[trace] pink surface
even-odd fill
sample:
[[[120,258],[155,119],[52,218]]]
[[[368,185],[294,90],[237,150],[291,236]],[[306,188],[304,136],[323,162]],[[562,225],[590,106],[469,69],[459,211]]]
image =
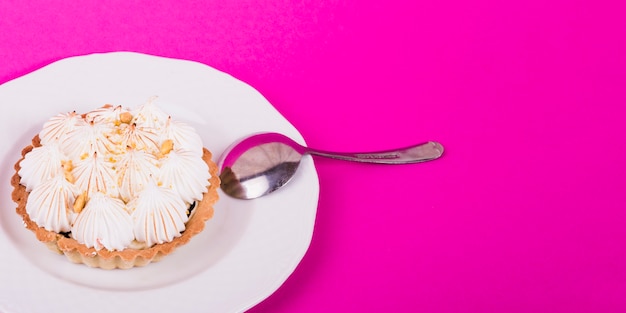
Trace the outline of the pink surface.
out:
[[[532,1],[477,1],[358,2],[354,1],[238,1],[237,5],[213,1],[97,1],[4,1],[0,5],[0,84],[59,59],[88,53],[124,50],[198,61],[211,65],[255,86],[298,128],[311,146],[327,150],[349,151],[386,149],[436,139],[447,148],[443,160],[411,166],[371,166],[316,159],[321,187],[318,216],[311,246],[299,267],[280,289],[250,312],[626,312],[626,38],[625,5],[607,1]]]

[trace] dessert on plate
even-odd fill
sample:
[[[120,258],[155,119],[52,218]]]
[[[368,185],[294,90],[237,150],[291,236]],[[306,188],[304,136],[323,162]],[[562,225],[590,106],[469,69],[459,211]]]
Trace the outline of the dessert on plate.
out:
[[[212,155],[203,145],[201,138],[192,127],[169,116],[149,100],[138,108],[130,109],[117,105],[106,105],[85,113],[70,112],[56,115],[45,122],[42,129],[22,151],[22,157],[15,165],[16,172],[11,181],[13,188],[12,197],[27,228],[52,250],[65,255],[71,261],[105,269],[121,268],[126,269],[154,262],[169,254],[203,230],[206,221],[213,217],[213,205],[218,199],[217,189],[220,184],[216,165],[211,159]]]

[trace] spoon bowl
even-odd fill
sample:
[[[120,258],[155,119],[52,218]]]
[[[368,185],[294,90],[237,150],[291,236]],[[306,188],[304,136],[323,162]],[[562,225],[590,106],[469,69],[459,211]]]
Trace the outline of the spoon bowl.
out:
[[[308,154],[342,160],[367,163],[390,164],[404,164],[424,162],[436,159],[442,155],[444,150],[442,145],[432,141],[400,149],[367,153],[342,153],[321,151],[302,146],[286,136],[276,133],[260,133],[240,140],[231,145],[223,154],[219,162],[221,185],[222,190],[228,195],[240,199],[254,199],[271,193],[288,183],[295,174],[304,154]]]

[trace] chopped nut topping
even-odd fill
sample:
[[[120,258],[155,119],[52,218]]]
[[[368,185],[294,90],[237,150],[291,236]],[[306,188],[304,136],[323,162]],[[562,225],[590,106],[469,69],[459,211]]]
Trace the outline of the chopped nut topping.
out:
[[[76,181],[74,175],[69,171],[65,171],[64,174],[65,179],[69,182],[71,183],[75,183]]]
[[[124,112],[120,114],[120,122],[126,124],[130,124],[133,118],[132,114],[129,112]]]
[[[68,161],[63,161],[61,162],[63,170],[66,171],[72,171],[73,167],[73,163],[72,160],[66,160]]]
[[[73,209],[75,213],[80,213],[83,209],[85,207],[87,200],[87,194],[88,193],[84,192],[77,197],[73,206]]]
[[[67,160],[69,161],[62,161],[62,167],[64,172],[64,176],[67,181],[71,183],[75,183],[76,180],[75,179],[74,175],[72,174],[73,164],[71,160]]]
[[[173,141],[170,139],[168,139],[163,142],[160,149],[160,153],[163,157],[164,156],[173,150]]]

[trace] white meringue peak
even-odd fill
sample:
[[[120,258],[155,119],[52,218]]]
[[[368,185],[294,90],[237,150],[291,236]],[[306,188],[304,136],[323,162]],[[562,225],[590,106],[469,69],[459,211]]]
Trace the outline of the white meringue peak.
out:
[[[132,218],[125,208],[125,204],[120,200],[106,195],[100,192],[97,192],[92,194],[83,210],[78,215],[71,230],[72,232],[72,237],[80,243],[98,250],[105,248],[110,251],[117,250],[123,250],[130,245],[134,239]]]
[[[79,193],[78,189],[62,175],[58,175],[53,178],[45,181],[37,186],[30,192],[26,206],[26,210],[31,219],[38,225],[49,231],[57,232],[57,233],[70,231],[75,215],[72,207],[76,198]]]
[[[116,166],[117,182],[120,189],[120,196],[124,202],[128,202],[147,186],[150,181],[154,181],[158,172],[157,161],[155,156],[144,151],[128,148],[128,151],[122,157]]]
[[[83,124],[84,122],[81,116],[74,111],[73,112],[63,113],[54,116],[44,123],[43,127],[39,134],[41,144],[46,144],[57,141],[62,141],[68,133],[75,129],[79,125]]]
[[[170,116],[166,123],[162,136],[164,140],[171,139],[174,144],[174,148],[188,150],[193,152],[199,156],[202,156],[203,152],[203,145],[202,140],[194,128],[183,122],[173,120]]]
[[[185,229],[185,223],[189,220],[186,214],[187,206],[176,193],[169,189],[158,186],[155,182],[151,182],[135,199],[127,204],[132,216],[134,225],[134,234],[136,239],[141,242],[145,242],[148,247],[153,245],[172,241],[175,237],[179,237]]]
[[[160,141],[159,136],[156,131],[148,127],[140,126],[136,124],[132,124],[127,127],[123,128],[120,141],[120,145],[123,147],[131,147],[138,150],[145,150],[151,153],[155,152],[159,150],[159,143]]]
[[[152,98],[135,110],[131,111],[134,118],[133,122],[139,126],[145,127],[153,129],[161,129],[164,125],[168,117],[169,116],[154,104],[156,97],[152,97]]]
[[[110,125],[91,121],[80,125],[68,133],[66,137],[61,143],[61,148],[64,153],[74,160],[97,153],[100,155],[104,155],[109,152],[113,152],[117,146],[109,139],[115,129]]]
[[[109,104],[97,109],[91,111],[85,114],[85,118],[86,122],[93,121],[96,123],[111,123],[113,124],[119,121],[119,117],[121,113],[126,111],[123,107],[119,105],[115,106]]]
[[[20,183],[26,187],[26,191],[30,192],[35,187],[44,181],[52,178],[62,172],[62,161],[67,160],[67,158],[61,151],[57,143],[50,143],[48,144],[33,148],[30,152],[26,154],[24,158],[20,163],[20,169],[18,173],[20,176]]]
[[[158,181],[165,187],[171,189],[183,199],[187,203],[192,203],[197,200],[200,200],[207,189],[211,175],[207,164],[199,157],[194,153],[190,151],[181,149],[174,149],[165,156],[162,160]]]
[[[95,153],[92,154],[92,155],[84,159],[77,161],[72,171],[72,174],[76,180],[75,185],[82,191],[87,191],[89,197],[93,193],[101,192],[110,196],[115,197],[119,197],[119,188],[117,184],[115,172],[112,167],[109,161]]]

